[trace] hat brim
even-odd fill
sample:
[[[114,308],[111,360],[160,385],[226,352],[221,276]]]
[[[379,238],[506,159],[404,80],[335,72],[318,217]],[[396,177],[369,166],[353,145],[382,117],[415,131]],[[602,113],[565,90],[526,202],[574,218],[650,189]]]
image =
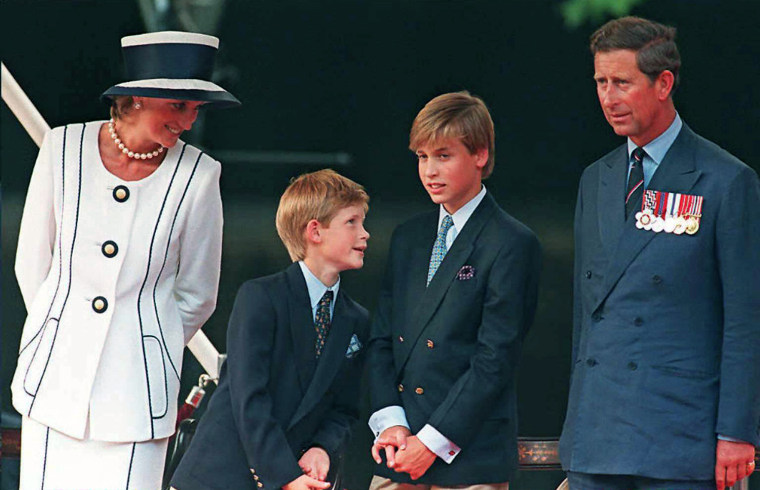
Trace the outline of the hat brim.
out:
[[[215,90],[191,89],[148,87],[126,86],[115,85],[104,92],[101,96],[101,100],[107,103],[111,104],[111,98],[117,96],[134,96],[169,99],[199,101],[205,102],[204,107],[215,109],[219,109],[240,106],[241,102],[231,94],[223,89]]]

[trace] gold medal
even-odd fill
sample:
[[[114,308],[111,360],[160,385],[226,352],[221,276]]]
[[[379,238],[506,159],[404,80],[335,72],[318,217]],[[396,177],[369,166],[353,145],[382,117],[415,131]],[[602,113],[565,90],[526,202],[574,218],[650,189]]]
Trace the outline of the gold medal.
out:
[[[699,227],[699,220],[693,216],[692,216],[688,218],[686,226],[686,233],[690,235],[693,235],[698,231]]]

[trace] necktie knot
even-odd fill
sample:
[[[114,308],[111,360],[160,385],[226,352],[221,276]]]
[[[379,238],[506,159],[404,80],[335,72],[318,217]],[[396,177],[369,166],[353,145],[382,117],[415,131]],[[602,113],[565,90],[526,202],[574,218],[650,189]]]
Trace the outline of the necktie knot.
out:
[[[637,147],[632,153],[634,164],[635,166],[636,164],[641,165],[643,162],[644,157],[646,153],[645,152],[641,147]]]
[[[327,306],[329,307],[333,299],[333,294],[334,294],[332,290],[327,290],[319,301],[318,306]]]
[[[427,280],[428,285],[431,281],[447,252],[446,239],[448,232],[453,225],[453,220],[450,215],[446,214],[442,221],[433,247],[431,255]]]

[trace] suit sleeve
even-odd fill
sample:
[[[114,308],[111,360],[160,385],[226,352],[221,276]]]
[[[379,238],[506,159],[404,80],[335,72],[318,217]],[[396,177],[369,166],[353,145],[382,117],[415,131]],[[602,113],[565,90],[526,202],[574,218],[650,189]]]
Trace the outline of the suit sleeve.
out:
[[[392,312],[392,294],[394,283],[394,255],[400,248],[398,231],[395,231],[392,238],[388,261],[372,327],[368,350],[369,354],[369,370],[371,409],[373,413],[383,408],[391,406],[404,406],[396,387],[396,373],[393,357],[393,344],[391,324]]]
[[[464,450],[477,432],[476,424],[486,419],[507,384],[512,383],[519,358],[522,341],[535,313],[540,265],[540,249],[537,239],[531,234],[514,241],[501,249],[490,271],[483,306],[482,318],[478,333],[476,350],[470,361],[469,367],[450,389],[446,397],[429,418],[428,423]]]
[[[182,320],[186,345],[212,314],[216,305],[221,263],[223,218],[219,182],[221,167],[218,162],[212,161],[212,169],[196,173],[193,184],[197,186],[187,214],[187,220],[181,237],[180,264],[175,283],[174,294]],[[202,160],[201,164],[210,162]]]
[[[720,204],[716,227],[716,243],[720,275],[723,293],[723,340],[720,379],[720,397],[716,433],[760,445],[760,352],[760,185],[757,174],[747,166],[731,183]]]
[[[54,187],[53,166],[54,156],[52,131],[48,131],[45,136],[34,167],[28,189],[19,234],[15,265],[15,272],[27,311],[29,311],[36,295],[49,272],[51,266],[56,232],[56,225],[54,211],[55,191]]]
[[[233,416],[249,467],[254,469],[266,488],[278,488],[290,482],[302,474],[282,427],[272,415],[273,404],[268,389],[274,331],[277,319],[269,295],[259,283],[247,282],[241,288],[236,298],[229,322],[227,337],[227,371]]]
[[[581,275],[582,259],[582,250],[583,236],[582,232],[583,212],[583,176],[580,181],[575,211],[574,226],[574,265],[573,288],[573,319],[572,342],[571,365],[571,373],[578,357],[583,314],[582,307]]]
[[[331,466],[336,463],[337,458],[349,440],[351,433],[351,428],[358,419],[359,411],[359,401],[361,377],[366,356],[362,350],[353,359],[345,360],[342,367],[332,384],[326,396],[331,397],[333,401],[330,411],[324,416],[323,421],[313,438],[311,446],[320,446],[328,452],[331,460]],[[356,333],[361,343],[365,343],[367,338],[368,324],[368,314],[363,310]]]

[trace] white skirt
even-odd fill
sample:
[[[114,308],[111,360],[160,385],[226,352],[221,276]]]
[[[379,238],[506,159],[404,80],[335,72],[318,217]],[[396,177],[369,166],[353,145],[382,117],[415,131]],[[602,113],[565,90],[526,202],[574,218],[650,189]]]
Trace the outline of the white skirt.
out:
[[[82,440],[72,438],[25,417],[22,421],[20,481],[20,490],[130,490],[160,490],[162,481],[168,438],[137,442],[107,442],[88,439]]]

